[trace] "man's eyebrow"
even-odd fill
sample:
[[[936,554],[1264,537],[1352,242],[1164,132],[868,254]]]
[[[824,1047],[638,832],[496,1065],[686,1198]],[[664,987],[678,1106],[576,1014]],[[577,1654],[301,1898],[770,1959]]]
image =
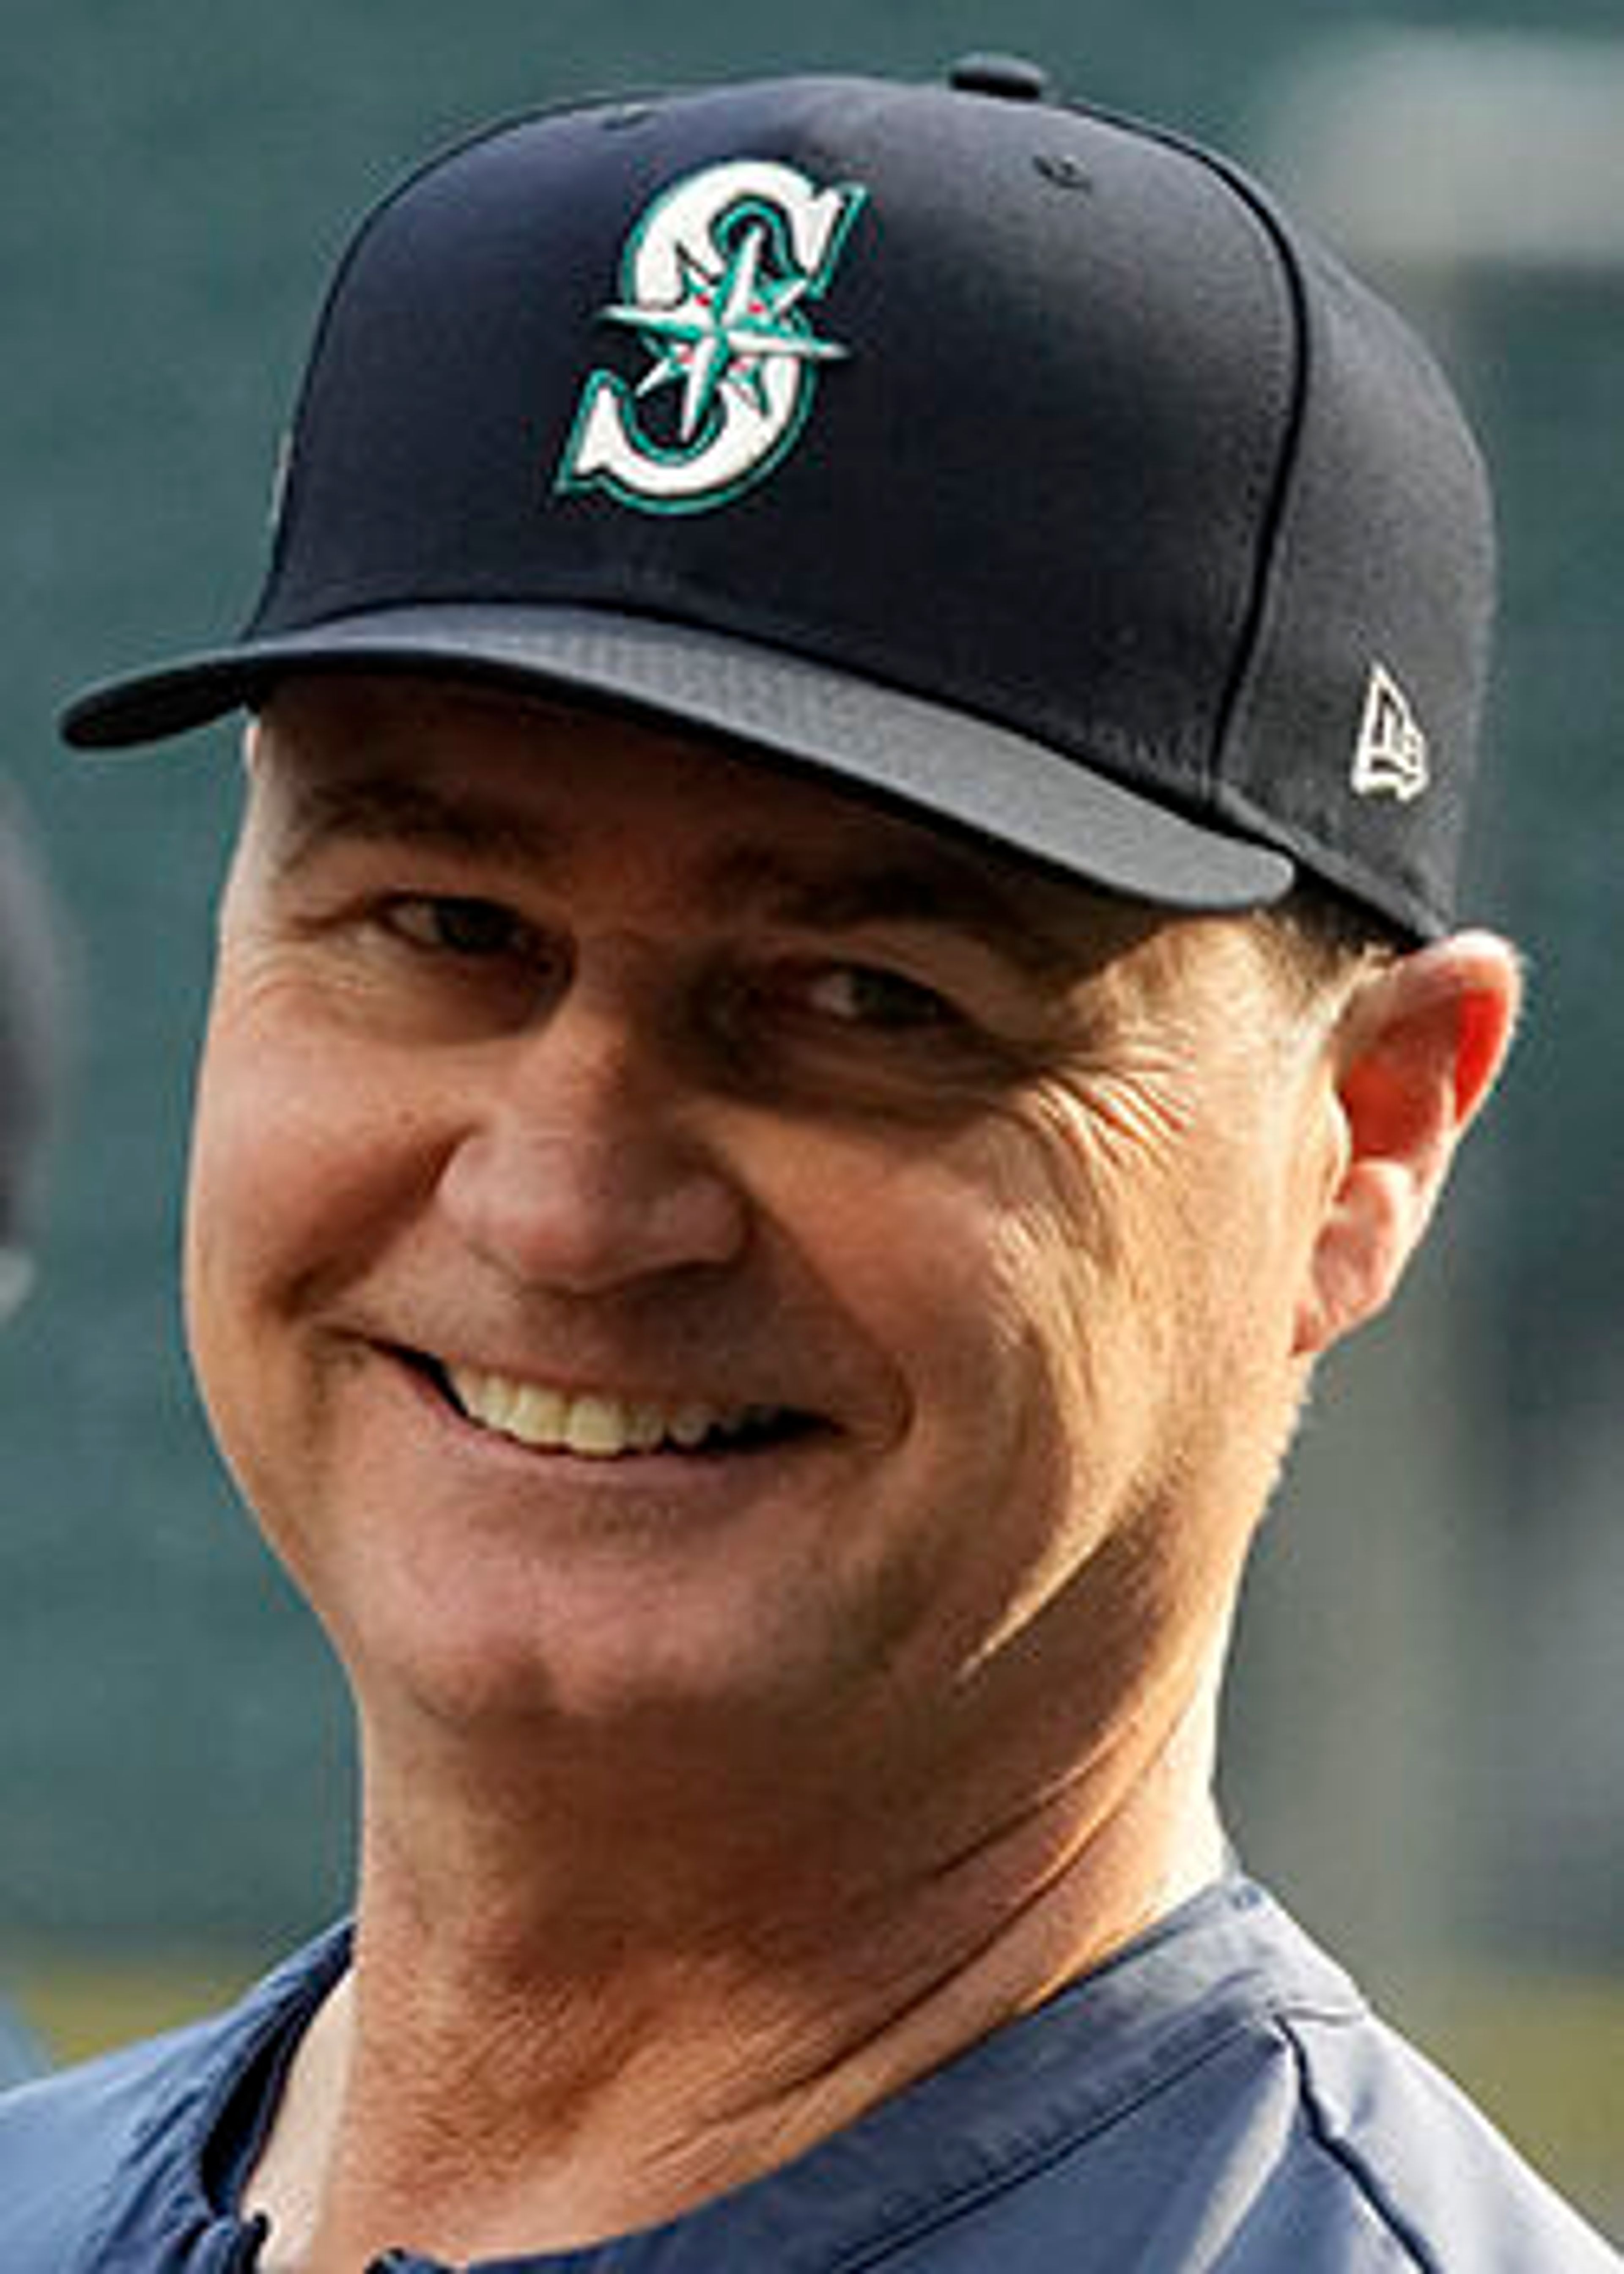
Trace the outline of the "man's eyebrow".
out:
[[[921,925],[968,936],[1002,958],[1037,977],[1060,977],[1074,974],[1090,957],[1080,930],[965,862],[905,855],[853,870],[844,866],[825,876],[772,850],[751,849],[727,856],[711,879],[711,894],[718,907],[763,910],[797,928],[817,933],[858,929],[869,924]]]
[[[494,854],[529,863],[541,862],[557,846],[531,817],[504,802],[461,792],[450,796],[423,782],[390,776],[365,776],[300,782],[294,787],[278,853],[279,866],[290,869],[328,844],[359,841],[415,847],[453,855],[487,857]]]

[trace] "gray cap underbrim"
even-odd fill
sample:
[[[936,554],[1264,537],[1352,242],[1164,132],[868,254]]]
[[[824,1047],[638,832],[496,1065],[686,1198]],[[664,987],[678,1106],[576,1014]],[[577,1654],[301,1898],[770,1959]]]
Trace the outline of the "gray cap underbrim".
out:
[[[1224,911],[1270,904],[1290,890],[1297,869],[1287,854],[1198,824],[1027,736],[800,656],[672,621],[589,609],[451,605],[380,609],[206,652],[92,689],[64,712],[63,734],[76,748],[107,750],[154,742],[202,726],[262,696],[284,672],[345,667],[495,677],[618,705],[719,734],[886,795],[1109,890],[1189,910]]]

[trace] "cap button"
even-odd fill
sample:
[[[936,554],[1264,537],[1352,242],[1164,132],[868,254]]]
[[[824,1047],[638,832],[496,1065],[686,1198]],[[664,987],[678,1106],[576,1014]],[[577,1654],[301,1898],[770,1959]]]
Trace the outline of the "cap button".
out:
[[[956,90],[1014,101],[1038,102],[1043,101],[1049,92],[1049,78],[1042,67],[1025,58],[1001,53],[974,53],[955,63],[949,74],[949,85]]]

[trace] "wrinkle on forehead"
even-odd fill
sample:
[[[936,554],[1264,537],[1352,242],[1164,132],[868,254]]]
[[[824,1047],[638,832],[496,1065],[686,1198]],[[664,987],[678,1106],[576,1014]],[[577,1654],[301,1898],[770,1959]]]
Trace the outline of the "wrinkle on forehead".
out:
[[[605,818],[635,832],[641,823],[634,794],[620,813],[600,795],[600,776],[618,766],[645,772],[652,808],[674,787],[703,825],[695,832],[703,913],[761,915],[830,933],[882,923],[932,926],[971,935],[1035,977],[1052,983],[1083,975],[1174,921],[1148,905],[1104,892],[857,788],[774,760],[759,764],[705,737],[617,715],[482,688],[346,678],[295,682],[276,694],[250,732],[249,767],[273,821],[279,858],[292,862],[327,837],[410,842],[477,857],[489,853],[545,871],[560,868],[577,835],[590,846]]]

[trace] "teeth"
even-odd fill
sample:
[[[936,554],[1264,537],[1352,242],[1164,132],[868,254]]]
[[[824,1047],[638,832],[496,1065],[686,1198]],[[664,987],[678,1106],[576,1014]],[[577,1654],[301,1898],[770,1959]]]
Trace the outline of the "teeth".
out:
[[[486,1417],[492,1426],[526,1442],[541,1442],[557,1441],[565,1430],[568,1411],[567,1401],[556,1393],[538,1387],[504,1383],[500,1378],[486,1376],[485,1382],[493,1394]]]
[[[568,1452],[585,1458],[608,1459],[635,1452],[650,1452],[668,1443],[692,1451],[712,1437],[733,1438],[779,1419],[777,1408],[760,1406],[718,1406],[691,1400],[667,1406],[647,1401],[627,1401],[600,1394],[572,1396],[550,1389],[463,1367],[448,1369],[449,1386],[465,1415],[486,1428],[537,1449]]]
[[[681,1449],[690,1449],[697,1446],[710,1432],[717,1419],[710,1410],[700,1405],[690,1403],[678,1407],[671,1417],[668,1426],[669,1434]],[[736,1429],[742,1417],[735,1417],[732,1426]]]
[[[617,1403],[603,1397],[586,1396],[569,1402],[564,1408],[561,1422],[563,1442],[571,1452],[592,1457],[613,1457],[633,1442],[632,1416]],[[533,1433],[527,1442],[538,1442]]]

